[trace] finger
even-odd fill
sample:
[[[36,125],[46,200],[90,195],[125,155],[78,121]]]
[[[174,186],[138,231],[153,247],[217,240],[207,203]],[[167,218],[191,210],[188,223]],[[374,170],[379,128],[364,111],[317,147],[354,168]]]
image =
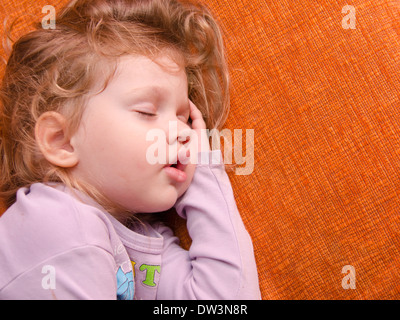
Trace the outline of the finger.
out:
[[[189,100],[190,108],[190,117],[192,120],[192,128],[195,129],[205,129],[206,127],[206,125],[203,119],[203,116],[199,109],[195,106],[193,102]]]

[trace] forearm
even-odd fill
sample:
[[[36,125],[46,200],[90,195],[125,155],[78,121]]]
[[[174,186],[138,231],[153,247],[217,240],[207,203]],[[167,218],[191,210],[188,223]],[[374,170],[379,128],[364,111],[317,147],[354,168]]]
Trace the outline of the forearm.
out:
[[[208,164],[198,165],[192,184],[183,197],[177,201],[176,208],[178,214],[187,219],[187,226],[189,234],[192,239],[192,244],[188,252],[178,248],[175,239],[166,237],[166,251],[163,258],[162,276],[160,281],[159,296],[175,294],[174,298],[169,295],[168,299],[259,299],[258,279],[251,240],[245,228],[238,212],[229,180],[225,172],[223,163],[221,161],[217,164]],[[221,157],[219,152],[214,151],[213,156]]]

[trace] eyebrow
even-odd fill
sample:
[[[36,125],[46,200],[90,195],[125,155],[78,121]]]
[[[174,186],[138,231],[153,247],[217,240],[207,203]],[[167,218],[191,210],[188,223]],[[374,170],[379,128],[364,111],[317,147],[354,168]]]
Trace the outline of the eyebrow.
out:
[[[145,87],[141,87],[130,90],[125,94],[131,97],[143,97],[141,96],[148,97],[155,97],[159,100],[159,97],[167,92],[168,91],[164,88],[157,86],[147,86]]]

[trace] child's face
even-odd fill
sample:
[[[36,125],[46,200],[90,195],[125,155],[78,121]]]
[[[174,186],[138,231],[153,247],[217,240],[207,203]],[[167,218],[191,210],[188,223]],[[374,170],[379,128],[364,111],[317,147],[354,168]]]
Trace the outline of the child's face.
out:
[[[186,179],[175,177],[164,163],[150,164],[147,158],[148,148],[156,142],[146,139],[147,132],[155,129],[165,132],[168,159],[176,159],[178,150],[182,151],[182,143],[177,141],[180,132],[187,131],[190,127],[187,121],[189,114],[188,82],[185,72],[172,60],[165,57],[157,60],[162,66],[143,56],[131,56],[122,58],[118,68],[118,72],[104,91],[90,99],[82,117],[82,121],[78,130],[71,140],[78,155],[79,163],[72,171],[75,176],[95,186],[111,200],[134,212],[159,212],[171,208],[188,187],[193,177],[195,166],[191,163],[181,169],[186,173]],[[170,134],[170,123],[176,124],[177,132]]]

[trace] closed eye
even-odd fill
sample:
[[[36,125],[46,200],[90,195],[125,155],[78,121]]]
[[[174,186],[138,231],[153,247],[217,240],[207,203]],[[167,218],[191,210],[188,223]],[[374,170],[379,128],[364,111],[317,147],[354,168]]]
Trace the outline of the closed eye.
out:
[[[154,113],[152,113],[141,111],[136,110],[135,112],[141,116],[146,118],[150,118],[155,117],[158,115]]]

